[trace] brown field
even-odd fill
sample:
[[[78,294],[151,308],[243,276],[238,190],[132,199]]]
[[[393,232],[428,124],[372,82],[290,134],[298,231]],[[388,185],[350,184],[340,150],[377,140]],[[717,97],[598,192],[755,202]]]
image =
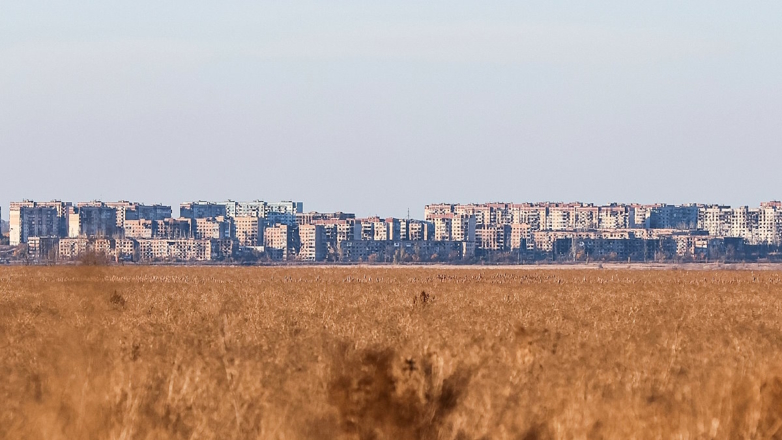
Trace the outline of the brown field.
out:
[[[780,272],[704,271],[319,268],[80,267],[0,268],[0,438],[59,439],[295,439],[318,438],[395,439],[782,439],[782,280]]]

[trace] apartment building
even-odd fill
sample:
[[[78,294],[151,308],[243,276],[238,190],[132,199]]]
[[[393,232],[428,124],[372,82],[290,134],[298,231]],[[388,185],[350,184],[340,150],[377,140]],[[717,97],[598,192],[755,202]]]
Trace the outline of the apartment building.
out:
[[[698,229],[707,231],[709,235],[720,237],[730,236],[733,210],[727,206],[712,205],[699,209]]]
[[[649,213],[649,228],[654,229],[669,229],[692,230],[697,229],[699,216],[699,206],[691,204],[678,206],[670,205],[661,205],[652,207]]]
[[[81,237],[91,237],[112,238],[118,235],[117,218],[117,210],[108,206],[103,202],[95,201],[93,202],[79,203],[76,207],[71,206],[68,212],[68,237],[72,238]]]
[[[425,241],[434,239],[434,223],[427,221],[409,220],[406,222],[407,226],[407,233],[405,238],[411,241]]]
[[[730,228],[729,237],[735,237],[744,239],[748,244],[757,244],[757,239],[756,234],[759,223],[759,211],[745,206],[732,209],[732,214],[730,220]]]
[[[230,200],[222,203],[225,207],[226,210],[225,215],[229,217],[248,217],[265,218],[267,207],[267,202],[258,200],[246,202],[238,202]]]
[[[34,237],[59,237],[60,231],[60,218],[55,208],[40,206],[15,206],[12,204],[10,212],[10,216],[9,237],[10,245],[15,246],[28,242],[29,238]]]
[[[185,202],[180,204],[180,217],[190,219],[207,218],[226,217],[227,213],[226,206],[225,204],[202,201],[198,201],[196,202]]]
[[[311,225],[303,225],[299,226],[299,231],[300,247],[298,256],[299,260],[315,262],[325,260],[327,248],[324,233],[324,229],[323,225],[309,224]]]
[[[154,220],[156,232],[154,238],[177,240],[193,238],[196,231],[196,220],[194,219],[181,218],[177,219],[171,218],[160,220]]]
[[[455,205],[451,204],[431,204],[425,206],[425,215],[424,220],[432,222],[435,217],[444,215],[453,214]]]
[[[271,225],[276,224],[285,224],[292,227],[297,225],[297,216],[303,213],[303,203],[293,201],[267,202],[259,200],[244,202],[229,201],[216,204],[223,207],[224,212],[217,210],[207,211],[202,207],[210,203],[207,202],[197,202],[201,207],[201,216],[206,217],[212,217],[225,216],[233,218],[238,217],[250,217],[265,218],[265,224]],[[179,214],[184,217],[186,214]],[[215,215],[207,215],[210,213]]]
[[[131,261],[139,259],[139,241],[135,239],[129,238],[121,238],[115,240],[115,254],[118,259]]]
[[[124,224],[124,238],[147,239],[155,238],[160,239],[185,239],[192,238],[191,230],[193,231],[196,229],[191,227],[191,224],[195,224],[196,220],[167,218],[159,220],[126,220]]]
[[[207,261],[216,260],[222,257],[221,249],[223,245],[223,240],[209,239],[185,239],[175,240],[153,239],[149,240],[143,239],[137,241],[138,245],[137,250],[140,260],[153,261]]]
[[[508,246],[511,250],[527,249],[528,245],[531,241],[531,234],[532,230],[531,225],[514,223],[510,225],[510,234]]]
[[[371,220],[372,226],[372,240],[378,241],[393,240],[401,240],[401,224],[399,219],[393,218],[381,219],[375,218]],[[371,221],[367,220],[368,224]]]
[[[630,228],[630,220],[631,210],[627,205],[611,204],[612,205],[599,207],[599,215],[597,228],[601,229],[623,229]]]
[[[126,220],[161,220],[172,217],[172,210],[171,206],[158,204],[152,205],[145,205],[137,202],[121,201],[115,202],[105,202],[105,206],[115,209],[116,213],[116,225],[118,229],[122,229]]]
[[[352,240],[360,240],[362,236],[363,224],[361,220],[349,220],[339,221],[336,224],[336,244],[343,241]]]
[[[782,244],[782,207],[778,206],[773,202],[768,202],[761,205],[758,211],[757,238],[759,244],[773,245],[778,246]]]
[[[297,220],[296,215],[303,212],[303,202],[285,201],[281,202],[277,202],[267,203],[266,208],[266,216],[267,224],[284,224],[292,227],[297,225]]]
[[[510,206],[511,214],[511,218],[512,224],[525,224],[529,226],[530,230],[540,230],[545,226],[546,220],[546,209],[547,208],[530,204],[514,204]]]
[[[428,216],[428,220],[432,222],[434,227],[434,241],[451,241],[452,237],[452,227],[454,214],[449,213],[447,214],[436,214]]]
[[[487,226],[477,227],[475,230],[475,245],[477,249],[489,251],[504,251],[510,249],[510,245],[511,225],[499,225],[497,226]]]
[[[296,223],[299,225],[312,224],[321,221],[336,220],[341,221],[355,219],[355,214],[340,212],[327,213],[317,212],[309,212],[305,213],[296,213]]]
[[[375,225],[381,222],[380,217],[369,217],[367,218],[359,219],[361,226],[361,240],[371,241],[375,241]]]
[[[246,247],[254,247],[263,245],[263,236],[265,219],[253,216],[240,216],[238,217],[233,217],[233,223],[234,231],[233,235],[237,240],[239,246]]]
[[[198,217],[193,220],[194,228],[192,229],[194,238],[198,240],[215,239],[219,240],[232,238],[232,232],[234,229],[233,219],[222,216],[217,217]]]
[[[343,262],[377,262],[410,261],[442,261],[464,258],[462,254],[464,243],[452,241],[419,241],[401,240],[397,241],[389,240],[384,241],[366,240],[348,240],[340,243],[339,260]]]
[[[59,237],[44,237],[34,236],[28,238],[27,244],[28,246],[28,256],[34,259],[39,260],[53,261],[59,257]]]
[[[457,215],[453,217],[451,224],[451,238],[453,241],[470,242],[475,242],[476,220],[474,216],[470,215]]]
[[[157,229],[157,222],[152,220],[124,220],[123,222],[124,238],[151,239],[157,237],[158,234]]]
[[[295,254],[295,242],[293,232],[293,228],[285,224],[277,224],[277,225],[266,227],[263,235],[265,252],[272,260],[283,261],[291,259]]]
[[[10,203],[9,222],[9,231],[10,245],[17,246],[23,243],[27,243],[29,237],[63,237],[68,235],[68,212],[72,203],[62,201],[38,202],[26,200],[21,202],[14,202]]]
[[[75,238],[61,238],[58,242],[58,254],[60,259],[74,259],[86,254],[88,250],[89,239],[85,237],[79,237]]]

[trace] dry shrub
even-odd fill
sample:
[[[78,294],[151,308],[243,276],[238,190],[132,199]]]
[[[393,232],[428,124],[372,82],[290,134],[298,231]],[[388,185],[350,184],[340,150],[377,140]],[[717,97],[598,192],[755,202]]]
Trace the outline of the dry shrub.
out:
[[[432,360],[436,355],[429,356],[417,363],[412,359],[402,359],[391,349],[367,349],[352,354],[344,347],[341,354],[334,362],[334,376],[329,386],[329,402],[339,410],[341,428],[346,434],[356,433],[360,439],[436,439],[447,420],[465,394],[469,385],[471,374],[467,368],[460,368],[445,378]]]

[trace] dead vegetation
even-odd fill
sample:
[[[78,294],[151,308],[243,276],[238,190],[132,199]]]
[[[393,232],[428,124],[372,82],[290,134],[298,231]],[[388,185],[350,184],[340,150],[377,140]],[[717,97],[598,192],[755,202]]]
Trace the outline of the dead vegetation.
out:
[[[390,439],[782,439],[782,274],[775,272],[569,270],[565,271],[348,268],[217,268],[109,267],[87,264],[78,267],[0,268],[0,438],[49,439],[96,438],[119,439],[303,438]]]

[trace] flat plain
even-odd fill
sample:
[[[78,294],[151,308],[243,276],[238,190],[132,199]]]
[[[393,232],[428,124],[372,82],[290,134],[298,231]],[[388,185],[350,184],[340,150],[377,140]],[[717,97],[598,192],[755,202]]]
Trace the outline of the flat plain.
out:
[[[0,268],[0,439],[310,439],[782,439],[782,273],[773,271],[606,270],[543,270],[419,268],[230,268],[82,266]]]

